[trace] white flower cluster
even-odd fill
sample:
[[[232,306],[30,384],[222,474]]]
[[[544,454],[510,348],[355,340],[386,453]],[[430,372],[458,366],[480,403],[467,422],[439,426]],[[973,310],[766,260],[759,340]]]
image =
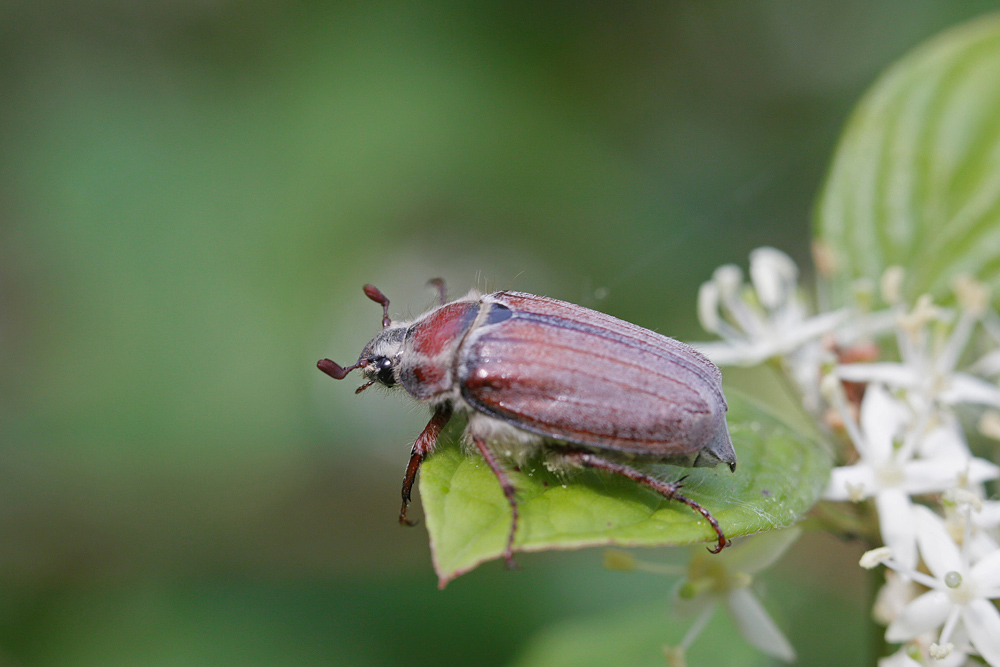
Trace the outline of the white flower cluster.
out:
[[[1000,439],[999,387],[985,378],[1000,374],[1000,317],[991,307],[987,288],[965,277],[955,282],[956,309],[945,309],[924,295],[911,308],[900,296],[905,276],[900,268],[888,269],[880,285],[886,309],[876,312],[846,309],[811,316],[799,295],[795,262],[775,248],[760,248],[750,255],[750,285],[744,284],[740,270],[731,264],[720,268],[699,292],[699,316],[705,329],[722,337],[722,342],[695,345],[718,365],[752,365],[767,361],[777,363],[796,383],[806,409],[827,425],[844,431],[852,447],[850,464],[834,469],[823,497],[830,501],[873,502],[883,546],[867,554],[861,564],[869,568],[881,563],[891,569],[875,615],[887,625],[886,641],[904,644],[899,652],[879,662],[885,667],[900,665],[964,665],[969,656],[977,655],[994,667],[1000,667],[1000,614],[992,601],[1000,597],[1000,502],[986,500],[984,483],[999,478],[1000,467],[971,453],[956,405],[986,406],[979,427],[984,434]],[[976,335],[993,347],[964,371],[959,370]],[[895,350],[900,361],[877,361],[880,349]]]
[[[787,255],[773,248],[763,247],[750,252],[751,285],[744,284],[741,270],[734,264],[723,265],[714,272],[713,279],[700,287],[698,298],[698,315],[703,328],[724,340],[693,345],[719,366],[733,365],[750,366],[773,360],[780,363],[797,384],[809,409],[815,409],[819,401],[819,373],[825,354],[820,338],[844,324],[851,313],[846,309],[811,317],[799,294],[797,265]]]

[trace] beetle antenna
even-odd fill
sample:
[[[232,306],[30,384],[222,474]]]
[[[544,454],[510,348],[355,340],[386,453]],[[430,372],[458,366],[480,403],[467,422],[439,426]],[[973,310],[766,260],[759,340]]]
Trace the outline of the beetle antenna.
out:
[[[350,371],[361,366],[360,361],[353,365],[347,367],[343,367],[329,359],[321,359],[317,364],[318,369],[335,379],[340,380],[345,378]]]
[[[437,290],[438,294],[439,305],[444,305],[447,303],[446,292],[446,287],[444,279],[437,277],[439,278],[434,278],[428,281],[428,286],[432,286]]]
[[[377,288],[370,284],[363,285],[363,291],[366,296],[373,301],[383,306],[383,318],[382,325],[384,329],[391,325],[391,320],[388,313],[389,301],[387,297]]]

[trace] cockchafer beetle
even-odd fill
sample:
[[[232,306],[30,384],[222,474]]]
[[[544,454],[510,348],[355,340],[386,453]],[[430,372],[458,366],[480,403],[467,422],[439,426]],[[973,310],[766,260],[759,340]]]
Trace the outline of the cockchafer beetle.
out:
[[[499,481],[513,514],[504,556],[511,566],[518,518],[516,492],[496,453],[513,451],[515,460],[542,449],[549,465],[587,467],[617,473],[654,490],[667,499],[682,502],[705,517],[717,534],[716,554],[729,544],[716,519],[703,506],[679,493],[682,480],[666,482],[632,467],[632,462],[673,464],[691,467],[714,467],[721,461],[735,471],[736,457],[725,419],[727,407],[721,387],[721,373],[713,363],[686,344],[599,312],[552,298],[505,290],[483,295],[475,291],[451,303],[446,300],[443,280],[435,279],[440,304],[411,322],[392,322],[387,297],[371,284],[363,287],[365,295],[383,307],[382,331],[367,344],[356,363],[345,368],[328,359],[319,360],[318,369],[338,380],[358,368],[366,379],[356,393],[377,383],[390,388],[400,387],[433,410],[432,418],[413,444],[402,487],[401,524],[414,525],[406,516],[412,486],[422,461],[433,451],[439,435],[455,411],[468,414],[465,437],[473,443]]]

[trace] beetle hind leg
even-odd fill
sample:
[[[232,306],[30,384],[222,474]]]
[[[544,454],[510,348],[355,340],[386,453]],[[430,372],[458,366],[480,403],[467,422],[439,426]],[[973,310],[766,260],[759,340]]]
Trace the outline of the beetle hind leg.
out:
[[[498,480],[511,508],[512,516],[511,525],[503,555],[508,568],[512,569],[516,567],[513,557],[513,544],[518,522],[518,509],[516,499],[516,490],[506,473],[483,438],[473,435],[473,441],[488,465]]]
[[[715,555],[731,543],[725,536],[718,522],[710,512],[697,502],[688,498],[680,493],[684,477],[675,482],[665,482],[642,472],[634,468],[586,451],[569,450],[559,454],[562,459],[585,467],[599,469],[621,475],[650,488],[669,500],[675,500],[684,504],[702,515],[709,523],[717,535],[717,546],[708,550]]]

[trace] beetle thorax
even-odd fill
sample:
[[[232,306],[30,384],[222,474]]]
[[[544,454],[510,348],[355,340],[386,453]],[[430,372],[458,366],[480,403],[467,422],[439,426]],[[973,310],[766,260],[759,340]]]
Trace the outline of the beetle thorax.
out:
[[[481,303],[477,300],[462,300],[443,305],[423,315],[407,329],[402,345],[397,376],[401,385],[416,399],[431,402],[453,401],[459,395],[454,373],[458,351],[467,333],[474,323],[480,311]]]

